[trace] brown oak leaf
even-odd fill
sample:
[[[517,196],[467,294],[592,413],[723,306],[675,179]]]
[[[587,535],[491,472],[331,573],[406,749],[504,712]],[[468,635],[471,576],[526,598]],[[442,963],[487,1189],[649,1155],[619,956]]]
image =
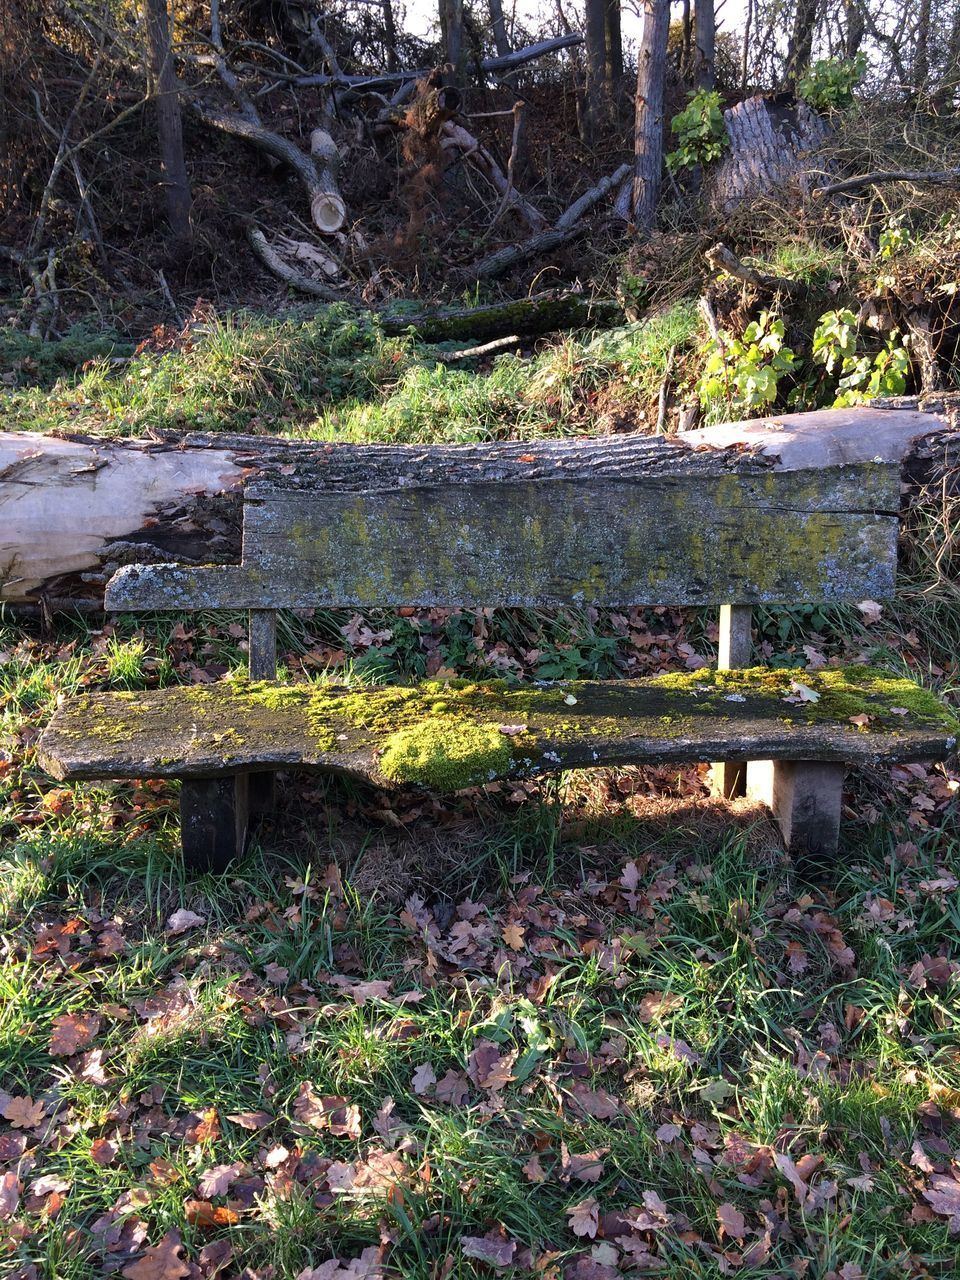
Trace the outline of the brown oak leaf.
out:
[[[157,1244],[148,1248],[140,1259],[127,1265],[120,1274],[128,1280],[183,1280],[191,1274],[191,1267],[179,1256],[183,1247],[180,1235],[176,1230],[170,1229]]]
[[[244,1170],[244,1165],[239,1162],[217,1165],[202,1174],[198,1182],[198,1190],[201,1197],[208,1200],[220,1196],[226,1195],[231,1184]]]
[[[717,1217],[721,1227],[727,1236],[740,1240],[744,1238],[747,1230],[744,1215],[732,1203],[723,1203],[717,1209]]]
[[[87,1047],[99,1031],[100,1021],[95,1014],[65,1014],[53,1019],[49,1051],[50,1055],[71,1056],[79,1050]]]
[[[91,1144],[90,1155],[94,1162],[101,1166],[109,1165],[115,1159],[118,1149],[115,1143],[105,1138],[96,1138]]]
[[[10,1123],[12,1127],[24,1129],[33,1128],[40,1124],[45,1110],[45,1104],[41,1101],[34,1102],[29,1096],[13,1096],[4,1108],[2,1114]]]
[[[592,1197],[579,1202],[566,1210],[570,1228],[575,1235],[592,1239],[596,1236],[599,1226],[599,1206],[597,1200]]]

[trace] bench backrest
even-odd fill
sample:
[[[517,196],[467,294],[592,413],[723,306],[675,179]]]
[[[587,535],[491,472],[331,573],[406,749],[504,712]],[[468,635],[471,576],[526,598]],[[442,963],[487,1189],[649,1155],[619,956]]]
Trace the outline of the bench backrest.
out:
[[[107,606],[112,609],[211,608],[281,609],[320,606],[494,606],[776,604],[855,601],[894,593],[899,495],[899,465],[877,462],[789,471],[760,466],[746,470],[642,475],[595,473],[524,478],[523,465],[443,479],[424,468],[426,484],[409,475],[391,487],[361,490],[291,489],[265,483],[251,484],[245,495],[242,563],[238,566],[132,566],[120,571],[108,585]]]

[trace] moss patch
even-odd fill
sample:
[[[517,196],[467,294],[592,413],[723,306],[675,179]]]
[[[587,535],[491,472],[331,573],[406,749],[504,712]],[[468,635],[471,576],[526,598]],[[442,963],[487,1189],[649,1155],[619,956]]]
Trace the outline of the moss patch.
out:
[[[437,791],[453,791],[487,782],[511,769],[512,757],[508,740],[496,725],[471,723],[454,717],[442,716],[429,719],[419,725],[396,732],[386,739],[379,766],[385,776],[396,782],[413,782]]]
[[[870,715],[872,725],[887,730],[906,723],[915,726],[936,726],[955,733],[960,725],[954,714],[930,691],[909,678],[894,677],[865,665],[841,668],[827,668],[816,671],[761,667],[724,671],[703,669],[690,673],[670,673],[651,679],[651,687],[698,696],[699,703],[720,710],[726,700],[741,698],[768,706],[773,701],[782,702],[792,694],[794,682],[800,683],[819,695],[816,701],[801,701],[784,704],[783,718],[844,722],[855,716]]]

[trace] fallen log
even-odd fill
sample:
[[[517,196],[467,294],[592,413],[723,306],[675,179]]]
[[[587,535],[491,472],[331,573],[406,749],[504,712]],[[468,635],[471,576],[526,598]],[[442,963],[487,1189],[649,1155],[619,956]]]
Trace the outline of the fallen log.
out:
[[[526,477],[544,474],[563,479],[585,446],[582,441],[530,442],[492,446],[413,447],[340,445],[256,436],[170,434],[160,439],[63,438],[32,433],[0,433],[0,601],[7,604],[67,608],[70,601],[89,605],[101,602],[104,582],[121,565],[135,563],[239,563],[242,495],[245,482],[261,479],[312,486],[332,475],[342,487],[391,487],[414,474],[423,482],[433,466],[446,474],[453,468],[521,456]],[[606,447],[610,465],[638,476],[682,468],[685,474],[766,466],[789,470],[829,463],[905,459],[913,484],[941,475],[946,465],[960,466],[960,432],[943,419],[911,410],[854,409],[794,415],[715,427],[672,437],[615,436]]]
[[[593,299],[581,293],[567,291],[472,308],[446,308],[412,314],[390,313],[381,316],[380,325],[389,336],[396,336],[412,329],[420,340],[427,343],[466,339],[492,339],[509,334],[527,337],[540,336],[562,330],[607,327],[622,323],[624,316],[619,303],[603,299]]]
[[[960,166],[944,170],[879,171],[838,181],[815,189],[812,194],[816,199],[842,193],[859,190],[865,187],[893,182],[903,182],[915,184],[954,185],[960,183]]]

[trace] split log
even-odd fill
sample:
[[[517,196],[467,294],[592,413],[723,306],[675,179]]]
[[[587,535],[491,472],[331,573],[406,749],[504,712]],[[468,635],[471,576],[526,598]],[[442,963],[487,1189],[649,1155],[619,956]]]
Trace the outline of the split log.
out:
[[[830,135],[829,123],[805,103],[787,93],[769,97],[757,96],[744,100],[723,113],[730,142],[730,153],[711,174],[705,188],[706,200],[728,213],[746,199],[775,194],[793,179],[810,186],[809,154],[821,146]]]
[[[324,130],[315,130],[311,140],[312,154],[308,155],[290,140],[265,128],[248,118],[226,111],[200,100],[194,100],[191,105],[198,118],[208,125],[242,139],[291,168],[303,184],[310,201],[314,223],[323,234],[333,234],[343,225],[346,209],[336,185],[336,167],[339,157],[332,139]]]
[[[610,300],[594,299],[578,292],[549,292],[530,298],[472,308],[446,308],[411,314],[395,313],[382,315],[380,323],[387,335],[396,336],[412,329],[420,340],[427,343],[466,339],[493,339],[506,334],[515,334],[527,337],[540,336],[562,330],[608,327],[623,322],[623,313],[619,304]]]
[[[687,475],[772,465],[785,470],[831,463],[906,458],[916,484],[941,473],[946,460],[960,465],[960,430],[950,430],[943,419],[914,411],[861,408],[780,417],[711,428],[675,437],[616,436],[607,441],[566,441],[442,447],[354,446],[250,436],[172,434],[158,440],[105,440],[55,437],[32,433],[0,433],[0,600],[13,605],[55,601],[57,607],[101,601],[104,581],[121,565],[136,563],[237,563],[240,557],[241,493],[247,480],[275,478],[284,485],[330,483],[342,488],[389,487],[415,475],[422,484],[434,474],[447,480],[457,469],[521,458],[524,477],[567,476],[580,458],[600,456],[611,474],[650,475],[680,469]]]
[[[295,270],[271,247],[262,231],[251,223],[247,227],[247,239],[253,251],[271,273],[290,286],[301,292],[321,299],[327,302],[343,301],[344,295],[330,286],[322,282]]]

